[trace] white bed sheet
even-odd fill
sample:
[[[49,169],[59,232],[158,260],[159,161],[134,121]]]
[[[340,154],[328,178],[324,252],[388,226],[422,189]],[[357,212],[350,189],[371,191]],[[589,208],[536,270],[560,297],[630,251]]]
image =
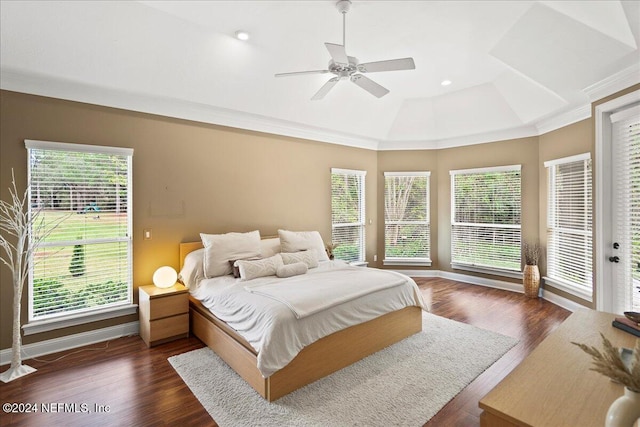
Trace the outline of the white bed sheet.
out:
[[[244,337],[257,352],[257,367],[265,378],[287,365],[304,347],[328,335],[351,326],[365,322],[385,314],[410,306],[418,306],[428,310],[413,279],[398,273],[393,273],[405,279],[404,285],[383,289],[343,303],[298,320],[288,306],[272,298],[249,292],[245,288],[246,284],[270,283],[279,280],[285,287],[287,280],[273,276],[259,278],[243,282],[230,276],[225,276],[202,280],[199,285],[190,290],[192,295],[197,299],[215,315]],[[319,267],[309,270],[308,275],[314,275],[320,280],[330,280],[332,275],[339,274],[345,270],[362,269],[362,267],[353,267],[342,261],[328,261],[320,263]]]

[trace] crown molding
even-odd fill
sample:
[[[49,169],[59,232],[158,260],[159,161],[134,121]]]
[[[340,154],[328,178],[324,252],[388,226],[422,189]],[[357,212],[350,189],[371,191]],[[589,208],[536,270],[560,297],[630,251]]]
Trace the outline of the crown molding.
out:
[[[127,110],[235,128],[335,144],[377,151],[379,140],[333,131],[327,129],[264,116],[251,113],[247,113],[179,99],[132,92],[109,88],[104,88],[94,85],[6,69],[0,69],[0,88],[6,90]]]
[[[9,69],[0,69],[0,89],[121,109],[247,130],[377,151],[406,150],[431,150],[465,146],[541,135],[591,117],[591,102],[539,121],[514,128],[458,137],[442,139],[405,141],[401,140],[379,140],[251,113],[242,112],[195,102],[172,98],[101,87],[94,85]],[[584,91],[592,102],[629,87],[640,82],[640,65],[634,65],[598,83],[588,87]]]
[[[558,129],[572,124],[589,118],[591,117],[591,103],[588,103],[581,106],[537,122],[535,125],[538,131],[538,136]]]
[[[439,140],[389,141],[380,141],[378,147],[378,151],[408,150],[441,149],[458,147],[493,142],[503,141],[513,139],[524,138],[538,135],[537,129],[533,126],[522,126],[514,128],[483,133]]]
[[[636,84],[640,83],[640,63],[637,63],[598,82],[583,89],[583,91],[589,98],[593,102],[597,101],[615,93],[630,87]]]

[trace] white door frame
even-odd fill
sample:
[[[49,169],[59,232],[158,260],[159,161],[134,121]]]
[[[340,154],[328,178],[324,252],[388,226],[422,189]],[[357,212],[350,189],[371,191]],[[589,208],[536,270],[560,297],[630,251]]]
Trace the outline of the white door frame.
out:
[[[612,126],[609,118],[612,113],[624,108],[640,102],[640,90],[638,90],[599,105],[595,109],[595,166],[595,243],[594,247],[595,259],[596,307],[598,311],[613,312],[613,301],[611,292],[606,292],[605,284],[614,280],[614,271],[608,257],[612,255],[613,217],[611,210],[612,206],[612,191],[610,191],[612,178],[610,173],[604,173],[604,171],[612,171],[612,165],[611,134]]]

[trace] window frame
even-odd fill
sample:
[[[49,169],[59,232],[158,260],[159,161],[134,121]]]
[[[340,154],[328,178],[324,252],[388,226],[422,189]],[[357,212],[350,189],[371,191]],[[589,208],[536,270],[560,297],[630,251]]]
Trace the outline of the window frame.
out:
[[[30,266],[28,284],[28,321],[23,327],[25,336],[48,331],[137,313],[137,305],[133,303],[133,196],[133,175],[132,171],[133,159],[133,149],[128,148],[55,142],[34,140],[25,140],[25,147],[27,151],[27,167],[29,199],[31,202],[32,180],[31,174],[30,153],[32,149],[39,150],[93,153],[98,154],[117,155],[127,157],[127,199],[126,203],[127,215],[127,235],[125,239],[120,238],[120,242],[127,245],[127,294],[126,301],[119,302],[72,312],[62,312],[58,314],[39,317],[34,317],[34,285],[33,262]],[[28,215],[32,215],[32,206],[30,202],[28,208]],[[111,241],[105,238],[104,242]]]
[[[426,177],[426,221],[387,221],[386,203],[385,205],[384,220],[384,254],[383,265],[396,266],[432,266],[432,261],[430,255],[431,251],[430,214],[430,186],[431,182],[430,179],[431,171],[415,171],[411,172],[384,172],[384,199],[386,202],[387,192],[387,177]],[[387,256],[387,252],[386,229],[388,224],[419,225],[426,225],[427,229],[427,257],[399,257]]]
[[[521,172],[522,166],[519,164],[456,170],[450,170],[450,220],[451,224],[450,233],[450,246],[451,268],[456,269],[515,278],[522,278],[522,254],[520,249],[522,240],[522,176]],[[455,180],[456,176],[478,174],[478,175],[496,173],[502,172],[519,172],[520,176],[520,223],[516,225],[515,224],[465,223],[455,221],[456,215],[456,211]],[[454,226],[473,226],[489,228],[501,228],[518,230],[519,243],[518,248],[519,265],[517,269],[513,269],[462,262],[459,260],[454,260]]]
[[[590,302],[593,302],[593,258],[585,259],[590,264],[589,271],[590,282],[584,286],[578,285],[562,278],[550,275],[550,267],[556,262],[550,263],[549,256],[554,252],[550,246],[552,241],[550,236],[554,229],[560,229],[560,227],[554,227],[550,224],[552,211],[556,209],[557,200],[552,198],[556,192],[552,189],[555,185],[556,179],[555,167],[572,163],[589,161],[590,166],[589,171],[589,187],[582,187],[583,192],[588,192],[590,205],[585,212],[586,218],[582,218],[586,223],[589,218],[588,231],[566,228],[562,228],[564,232],[585,237],[590,246],[589,252],[593,253],[594,246],[593,241],[593,165],[590,152],[571,156],[547,161],[543,162],[546,169],[547,179],[547,202],[546,223],[547,245],[547,258],[546,262],[547,268],[546,275],[542,278],[550,285],[568,293]],[[585,167],[583,174],[588,173]],[[586,212],[591,212],[590,217]],[[586,275],[587,271],[582,272]],[[586,182],[586,178],[582,182]]]
[[[360,197],[359,204],[359,219],[357,222],[349,223],[333,223],[333,197],[333,185],[331,185],[331,221],[332,243],[337,243],[334,239],[334,231],[336,228],[357,227],[359,231],[358,260],[347,260],[351,262],[362,262],[366,261],[366,255],[365,228],[366,222],[365,199],[365,184],[367,171],[337,168],[331,168],[331,178],[334,175],[346,175],[355,176],[359,178],[360,189],[359,190]]]

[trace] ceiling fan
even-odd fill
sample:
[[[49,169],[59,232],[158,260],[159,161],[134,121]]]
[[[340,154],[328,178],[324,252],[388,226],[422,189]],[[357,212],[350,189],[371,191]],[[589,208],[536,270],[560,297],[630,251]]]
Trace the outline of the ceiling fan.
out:
[[[341,80],[349,80],[366,91],[379,98],[390,92],[390,91],[362,74],[367,73],[403,70],[410,70],[415,69],[415,64],[413,58],[407,58],[379,61],[360,64],[356,57],[347,56],[345,46],[346,24],[346,14],[349,10],[351,5],[351,0],[341,0],[336,3],[336,7],[343,17],[343,41],[342,45],[330,43],[324,43],[329,52],[331,59],[326,70],[317,70],[274,74],[277,77],[311,74],[320,74],[331,73],[335,75],[323,85],[320,89],[310,100],[322,100],[330,90]]]

